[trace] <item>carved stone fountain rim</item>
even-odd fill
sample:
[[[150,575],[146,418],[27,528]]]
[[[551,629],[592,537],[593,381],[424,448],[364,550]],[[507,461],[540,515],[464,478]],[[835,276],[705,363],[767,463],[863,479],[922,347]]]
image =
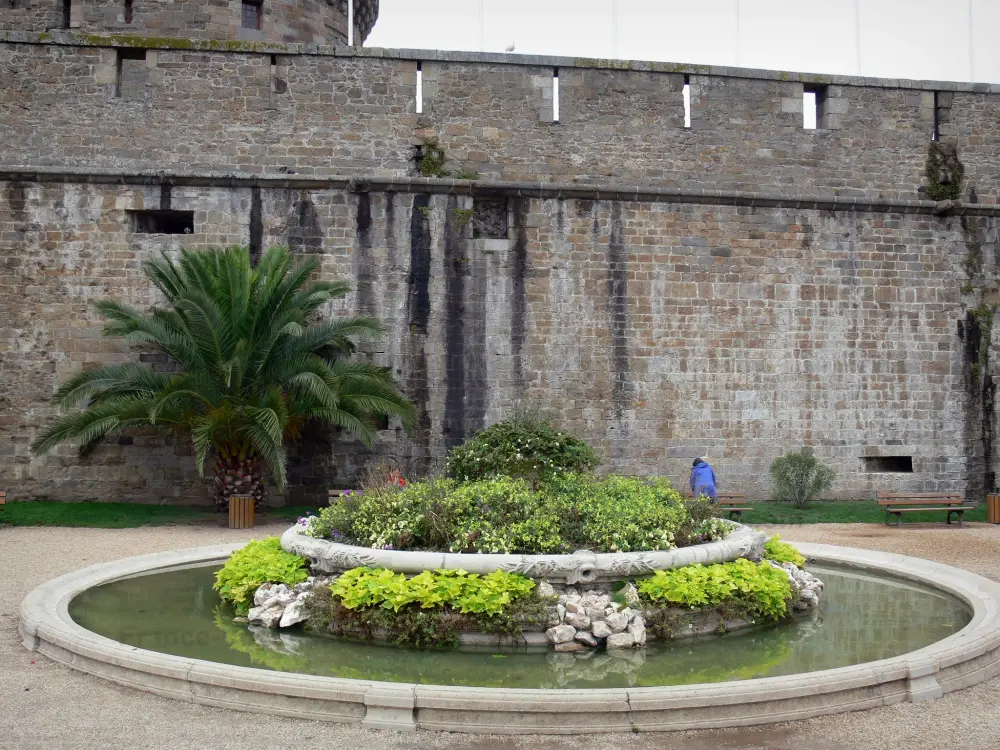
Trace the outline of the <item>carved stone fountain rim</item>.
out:
[[[298,526],[291,527],[281,535],[281,545],[284,550],[309,559],[314,569],[326,573],[335,573],[361,566],[385,568],[399,572],[415,574],[425,570],[446,569],[461,569],[471,573],[486,574],[499,570],[562,583],[575,584],[616,580],[694,564],[712,564],[743,558],[758,559],[762,557],[766,533],[741,525],[724,540],[670,550],[614,553],[598,553],[582,550],[571,554],[551,555],[481,554],[386,550],[343,544],[303,535]]]

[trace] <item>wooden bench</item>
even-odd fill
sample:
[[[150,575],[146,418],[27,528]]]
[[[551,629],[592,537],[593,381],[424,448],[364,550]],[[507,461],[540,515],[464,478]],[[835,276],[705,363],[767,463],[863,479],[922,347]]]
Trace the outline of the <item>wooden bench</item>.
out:
[[[328,489],[328,502],[332,503],[334,501],[342,497],[347,493],[358,493],[360,490],[342,490]]]
[[[737,492],[724,493],[720,492],[718,495],[718,503],[717,508],[721,511],[728,512],[730,520],[735,520],[742,523],[742,514],[746,511],[750,511],[754,509],[746,505],[746,500],[745,493]]]
[[[902,514],[910,512],[933,511],[946,511],[946,523],[952,524],[951,518],[954,513],[958,516],[959,526],[963,527],[963,518],[965,510],[976,507],[966,504],[960,493],[921,493],[887,492],[879,491],[877,495],[878,505],[886,510],[886,525],[889,525],[892,515],[896,516],[898,526],[902,526]]]

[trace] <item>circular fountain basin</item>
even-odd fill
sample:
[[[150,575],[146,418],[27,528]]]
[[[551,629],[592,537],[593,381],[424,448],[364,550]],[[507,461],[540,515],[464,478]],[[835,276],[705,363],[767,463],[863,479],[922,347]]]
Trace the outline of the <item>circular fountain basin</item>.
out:
[[[500,652],[414,652],[285,632],[250,631],[223,610],[211,617],[216,601],[207,586],[212,570],[197,566],[219,565],[238,545],[161,553],[96,566],[55,579],[32,592],[22,604],[20,625],[25,645],[80,670],[161,695],[216,706],[306,718],[359,723],[367,727],[501,733],[563,733],[704,728],[769,723],[934,697],[1000,674],[1000,584],[965,571],[919,559],[823,545],[798,544],[829,583],[821,612],[815,618],[701,643],[659,644],[618,656],[597,654],[586,660],[525,650]],[[870,641],[851,658],[865,661],[849,664],[818,652],[816,645],[837,631],[846,643],[870,631]],[[132,611],[163,606],[166,597],[185,610],[174,628],[165,624],[167,611],[146,613],[160,624],[150,632]],[[904,593],[908,615],[889,620],[892,608],[871,599],[878,585]],[[873,600],[867,609],[837,612],[851,598]],[[175,597],[160,595],[167,580],[176,582]],[[849,629],[832,627],[838,616]],[[826,651],[844,655],[839,646]]]

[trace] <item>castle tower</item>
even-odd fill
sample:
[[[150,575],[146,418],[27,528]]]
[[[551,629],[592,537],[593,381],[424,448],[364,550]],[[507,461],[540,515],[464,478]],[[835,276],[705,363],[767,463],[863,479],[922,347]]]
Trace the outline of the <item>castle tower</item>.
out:
[[[63,29],[79,31],[91,35],[121,35],[163,38],[231,40],[330,45],[347,43],[348,0],[6,0],[0,19],[0,31],[42,32]],[[360,46],[368,36],[378,16],[378,0],[353,0],[354,43]]]

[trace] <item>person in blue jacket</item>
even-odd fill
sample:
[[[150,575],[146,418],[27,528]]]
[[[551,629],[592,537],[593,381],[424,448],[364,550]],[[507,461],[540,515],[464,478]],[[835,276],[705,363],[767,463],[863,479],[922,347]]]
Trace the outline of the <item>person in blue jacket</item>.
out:
[[[707,462],[705,457],[700,457],[694,460],[691,471],[690,484],[694,498],[696,499],[702,495],[707,496],[713,503],[717,501],[716,475],[713,469]]]

